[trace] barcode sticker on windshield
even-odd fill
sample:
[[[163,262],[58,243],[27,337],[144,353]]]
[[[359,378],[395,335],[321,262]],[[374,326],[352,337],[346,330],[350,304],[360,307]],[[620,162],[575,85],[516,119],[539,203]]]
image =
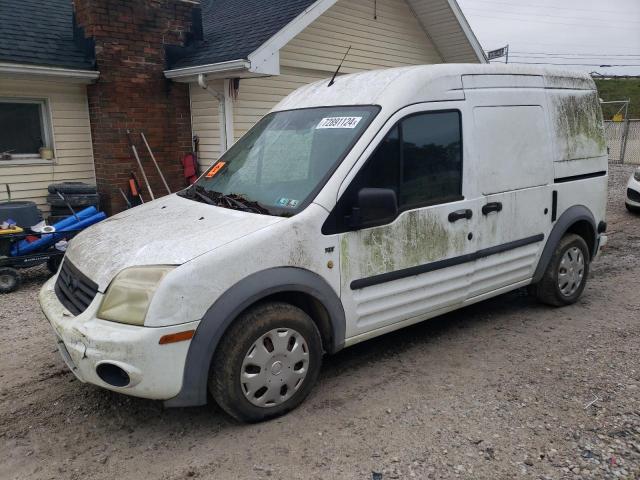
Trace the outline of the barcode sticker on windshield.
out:
[[[319,123],[316,128],[319,129],[352,129],[356,127],[362,118],[363,117],[327,117],[322,119]]]

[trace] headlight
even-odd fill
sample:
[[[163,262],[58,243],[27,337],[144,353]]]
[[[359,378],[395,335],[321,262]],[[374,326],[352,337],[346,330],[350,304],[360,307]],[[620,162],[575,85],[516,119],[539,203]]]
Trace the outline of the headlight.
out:
[[[639,168],[637,169],[636,169],[633,175],[633,176],[636,181],[640,181],[640,168]]]
[[[164,277],[175,267],[171,266],[150,266],[148,267],[132,267],[121,271],[113,280],[107,290],[97,314],[98,318],[127,324],[143,326],[148,308],[156,289]]]

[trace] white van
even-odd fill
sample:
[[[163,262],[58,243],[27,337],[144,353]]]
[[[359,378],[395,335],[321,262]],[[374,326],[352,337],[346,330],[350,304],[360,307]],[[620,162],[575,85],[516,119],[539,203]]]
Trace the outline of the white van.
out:
[[[437,65],[401,68],[340,76],[332,86],[326,80],[300,88],[282,101],[188,189],[122,213],[83,232],[72,241],[60,270],[41,290],[40,303],[55,332],[62,355],[79,380],[130,395],[165,401],[170,407],[206,404],[209,392],[223,409],[242,421],[257,421],[278,416],[300,404],[318,377],[322,355],[520,287],[529,286],[542,301],[558,306],[574,303],[584,290],[590,263],[606,241],[607,156],[600,108],[594,84],[589,75],[536,68],[488,65]]]

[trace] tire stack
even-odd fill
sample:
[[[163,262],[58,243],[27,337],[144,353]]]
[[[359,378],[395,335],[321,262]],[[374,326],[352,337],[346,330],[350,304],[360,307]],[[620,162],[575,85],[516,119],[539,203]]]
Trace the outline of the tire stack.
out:
[[[93,206],[99,209],[99,197],[96,186],[87,184],[82,182],[66,182],[48,185],[48,191],[47,202],[51,208],[48,223],[53,224],[73,214],[68,207],[70,206],[74,211],[78,211],[88,207]],[[58,191],[64,198],[59,197]]]

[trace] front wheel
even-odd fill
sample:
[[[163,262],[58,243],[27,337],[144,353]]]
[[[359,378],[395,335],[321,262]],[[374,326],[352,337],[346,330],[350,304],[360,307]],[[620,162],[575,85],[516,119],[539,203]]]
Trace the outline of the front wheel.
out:
[[[219,406],[236,419],[247,422],[262,421],[282,415],[299,405],[310,392],[319,374],[322,357],[322,341],[315,323],[304,311],[290,304],[274,302],[256,306],[241,315],[224,335],[215,354],[210,374],[209,389]]]
[[[555,306],[562,306],[575,303],[581,295],[585,287],[589,271],[590,256],[588,246],[583,238],[575,234],[567,234],[562,238],[553,255],[542,278],[538,284],[534,285],[532,289],[538,299],[544,303]]]
[[[20,286],[22,279],[21,275],[15,268],[4,267],[0,269],[0,293],[9,293],[14,291]]]

